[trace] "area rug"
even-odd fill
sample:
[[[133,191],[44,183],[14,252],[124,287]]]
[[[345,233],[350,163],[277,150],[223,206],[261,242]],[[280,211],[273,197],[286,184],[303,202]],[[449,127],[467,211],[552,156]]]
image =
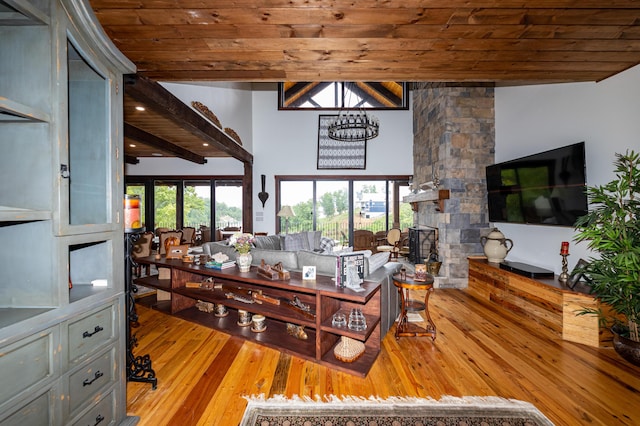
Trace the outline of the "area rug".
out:
[[[267,399],[262,395],[247,397],[248,403],[240,426],[431,426],[554,426],[551,422],[530,403],[516,400],[496,397],[443,397],[439,400],[416,398],[407,398],[393,397],[386,399],[330,396],[323,399],[298,398],[287,399],[283,396],[277,396]]]

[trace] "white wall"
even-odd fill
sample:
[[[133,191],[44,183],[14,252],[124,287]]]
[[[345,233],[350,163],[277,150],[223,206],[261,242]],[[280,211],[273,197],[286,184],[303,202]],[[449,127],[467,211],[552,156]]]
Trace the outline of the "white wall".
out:
[[[318,116],[322,114],[333,114],[337,111],[277,111],[277,87],[273,84],[254,84],[253,96],[254,184],[254,230],[259,231],[275,232],[275,175],[366,175],[413,174],[413,143],[412,110],[398,111],[372,111],[380,119],[380,135],[367,143],[366,170],[317,170]],[[256,195],[260,190],[260,174],[266,174],[266,191],[271,195],[263,208]]]
[[[224,127],[232,127],[240,136],[246,149],[253,154],[254,226],[255,231],[275,232],[275,175],[368,175],[413,174],[413,110],[397,111],[373,111],[380,121],[380,135],[367,143],[366,170],[317,170],[318,115],[337,113],[330,111],[278,111],[277,106],[277,87],[275,83],[232,85],[219,83],[203,86],[163,83],[166,88],[189,106],[192,100],[200,100],[215,113]],[[240,175],[244,173],[242,163],[233,159],[208,159],[207,165],[199,165],[180,159],[143,158],[138,165],[127,165],[126,175],[211,175],[234,174]],[[257,195],[260,190],[260,174],[266,174],[266,191],[270,194],[264,208]]]
[[[598,83],[581,83],[499,88],[495,90],[496,132],[496,148],[495,161],[499,162],[582,141],[586,143],[587,179],[588,185],[604,184],[613,178],[612,168],[616,153],[624,152],[628,149],[640,150],[640,65],[627,71]],[[560,246],[562,241],[570,241],[569,271],[580,258],[588,258],[590,254],[585,245],[573,243],[574,230],[569,227],[557,227],[495,223],[501,231],[514,242],[514,247],[508,255],[507,260],[527,263],[560,272],[561,268]]]
[[[135,165],[125,164],[125,173],[130,176],[135,175],[171,175],[175,176],[198,175],[243,175],[244,169],[242,162],[234,159],[224,158],[207,158],[207,163],[202,165],[174,157],[160,158],[144,157],[139,159],[139,163]]]

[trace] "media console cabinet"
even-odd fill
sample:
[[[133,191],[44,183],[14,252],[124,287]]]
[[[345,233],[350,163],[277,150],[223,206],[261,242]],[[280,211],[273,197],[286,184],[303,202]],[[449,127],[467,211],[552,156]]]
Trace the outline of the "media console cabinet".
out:
[[[611,346],[612,336],[609,330],[600,327],[597,316],[575,314],[583,308],[599,308],[600,304],[589,294],[584,286],[572,290],[558,281],[557,276],[552,279],[534,279],[501,269],[498,264],[490,263],[483,257],[469,257],[469,282],[468,291],[477,298],[489,301],[526,317],[550,329],[564,340],[596,347]]]
[[[365,377],[379,354],[381,341],[380,318],[381,296],[380,283],[365,281],[362,286],[365,290],[361,292],[336,287],[333,280],[329,277],[318,275],[315,281],[302,280],[301,273],[292,271],[290,280],[269,280],[257,275],[257,267],[252,266],[250,272],[242,273],[235,267],[222,270],[216,270],[175,259],[156,259],[152,256],[135,260],[142,264],[152,264],[159,268],[169,268],[170,279],[159,279],[158,274],[136,279],[134,283],[161,290],[170,294],[169,300],[159,301],[155,307],[178,317],[294,355],[348,373]],[[365,343],[365,352],[352,363],[339,361],[334,354],[334,348],[340,342],[342,335]],[[353,331],[346,327],[332,327],[333,313],[342,312],[348,319],[351,308],[360,308],[365,316],[367,327],[365,331]],[[238,309],[266,316],[266,331],[254,332],[251,327],[238,325]],[[250,290],[281,301],[279,305],[268,303],[247,303],[226,296],[235,289],[240,293]],[[195,306],[198,301],[222,304],[228,308],[229,315],[221,317],[200,310]],[[287,302],[293,300],[294,296],[302,303],[309,306],[316,317],[310,317],[290,307]],[[224,289],[189,288],[186,283],[198,283],[212,277],[214,284],[223,285]],[[308,339],[301,340],[288,333],[287,324],[303,326]]]

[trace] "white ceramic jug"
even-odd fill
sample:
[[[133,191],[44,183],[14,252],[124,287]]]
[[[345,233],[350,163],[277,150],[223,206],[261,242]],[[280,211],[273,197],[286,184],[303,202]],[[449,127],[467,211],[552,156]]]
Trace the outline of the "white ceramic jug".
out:
[[[483,246],[485,255],[487,256],[487,260],[492,263],[499,263],[503,261],[513,246],[512,240],[505,238],[504,234],[497,228],[493,228],[489,234],[480,238],[481,245]]]

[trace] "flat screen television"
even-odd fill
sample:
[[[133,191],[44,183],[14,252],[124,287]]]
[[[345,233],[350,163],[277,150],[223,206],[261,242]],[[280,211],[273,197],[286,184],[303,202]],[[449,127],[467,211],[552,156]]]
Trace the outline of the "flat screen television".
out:
[[[499,222],[564,226],[573,226],[577,218],[587,213],[585,143],[581,142],[575,144],[508,161],[488,166],[486,172],[489,218],[489,222]]]

